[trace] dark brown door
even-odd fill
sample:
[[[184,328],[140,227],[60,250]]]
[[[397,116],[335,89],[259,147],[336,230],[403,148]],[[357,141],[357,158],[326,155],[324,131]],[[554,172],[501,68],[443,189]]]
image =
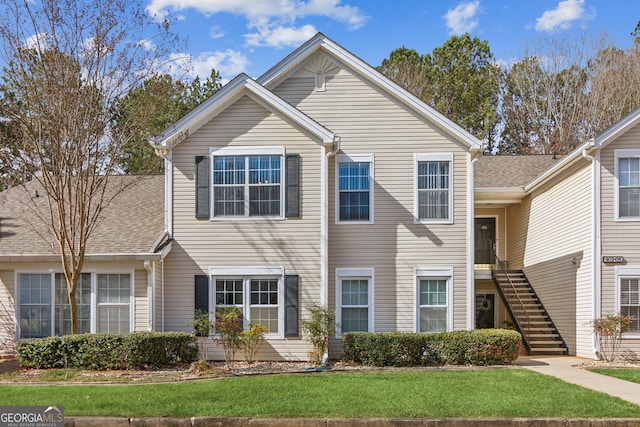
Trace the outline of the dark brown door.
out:
[[[494,264],[495,262],[496,220],[495,218],[475,218],[475,264]]]
[[[491,293],[478,293],[475,297],[475,329],[491,328],[495,328],[495,294]]]

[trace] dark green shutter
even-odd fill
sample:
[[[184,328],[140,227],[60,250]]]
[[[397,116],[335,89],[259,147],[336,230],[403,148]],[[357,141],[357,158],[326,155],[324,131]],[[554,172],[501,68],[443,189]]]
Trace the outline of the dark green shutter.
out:
[[[296,217],[300,216],[300,156],[297,154],[288,154],[286,157],[286,173],[285,196],[285,217]]]
[[[209,165],[209,157],[205,156],[196,156],[195,161],[195,218],[209,218],[210,214],[209,202],[210,200],[210,188]]]
[[[298,326],[299,304],[299,275],[285,275],[285,331],[284,335],[290,337],[295,337],[299,335]]]
[[[209,276],[205,275],[195,275],[195,290],[194,309],[209,312]]]

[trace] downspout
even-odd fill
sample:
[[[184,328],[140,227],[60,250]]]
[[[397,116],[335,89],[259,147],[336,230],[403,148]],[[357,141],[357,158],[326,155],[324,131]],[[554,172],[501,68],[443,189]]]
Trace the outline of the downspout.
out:
[[[173,239],[173,176],[172,153],[172,149],[166,146],[156,144],[156,140],[154,137],[150,142],[157,154],[164,158],[165,195],[165,231],[169,239]],[[161,260],[161,331],[165,332],[165,314],[164,259],[162,255]]]
[[[320,305],[324,306],[328,306],[329,296],[329,286],[328,282],[329,272],[329,232],[328,228],[329,202],[328,204],[329,196],[328,192],[329,190],[328,180],[329,172],[329,158],[335,155],[340,149],[340,137],[335,134],[331,151],[322,156],[321,161],[321,204],[322,208],[321,215],[321,286]]]
[[[479,155],[469,161],[468,174],[468,185],[467,210],[468,214],[467,219],[467,233],[468,237],[467,258],[467,329],[472,331],[475,327],[475,270],[474,272],[475,264],[474,260],[475,248],[474,223],[475,219],[474,169],[474,164],[479,159]],[[467,156],[473,155],[468,152]]]
[[[150,260],[144,260],[144,267],[147,272],[147,281],[148,315],[148,330],[151,331],[153,330],[153,299],[155,284],[154,265],[152,266]]]
[[[321,214],[321,286],[320,305],[328,307],[329,297],[329,287],[328,283],[329,271],[329,240],[328,219],[329,209],[328,205],[329,196],[328,191],[329,187],[328,183],[329,169],[328,171],[329,158],[335,155],[340,149],[340,136],[334,135],[331,151],[321,157],[321,207],[322,205]],[[328,348],[326,348],[322,358],[322,366],[325,366],[329,358]]]
[[[600,261],[601,257],[601,202],[600,198],[601,180],[599,167],[600,163],[600,151],[596,152],[596,156],[590,155],[586,148],[582,152],[582,157],[588,160],[592,163],[592,178],[594,184],[592,190],[592,234],[591,238],[592,254],[593,259],[592,262],[592,321],[601,317],[601,265]],[[597,340],[595,334],[592,334],[592,351],[595,359],[598,359],[598,353]]]

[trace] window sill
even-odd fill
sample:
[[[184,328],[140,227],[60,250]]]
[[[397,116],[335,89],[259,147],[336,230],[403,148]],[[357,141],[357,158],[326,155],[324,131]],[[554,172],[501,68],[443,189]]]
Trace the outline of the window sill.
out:
[[[614,222],[640,222],[640,217],[618,217],[614,219]]]
[[[425,224],[430,225],[434,224],[447,225],[455,224],[453,220],[422,220],[414,218],[414,224]]]
[[[215,217],[209,218],[209,222],[215,222],[244,221],[282,221],[286,219],[285,217],[269,217],[257,216],[243,217],[237,216],[239,217],[233,216],[222,216],[220,217]]]

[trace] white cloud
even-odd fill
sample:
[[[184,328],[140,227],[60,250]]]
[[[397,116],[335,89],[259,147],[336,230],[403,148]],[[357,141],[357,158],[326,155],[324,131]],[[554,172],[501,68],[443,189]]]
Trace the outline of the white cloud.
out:
[[[158,19],[162,19],[172,12],[182,11],[188,9],[193,9],[207,16],[223,12],[243,16],[247,21],[247,27],[258,31],[244,35],[248,45],[253,46],[294,46],[310,37],[300,38],[302,34],[308,35],[312,26],[308,25],[296,28],[296,20],[311,16],[317,16],[326,17],[345,24],[350,28],[356,29],[362,27],[368,18],[357,7],[343,4],[341,0],[309,0],[305,1],[295,0],[220,0],[216,1],[206,0],[151,0],[146,10]]]
[[[539,31],[552,32],[559,29],[563,30],[569,28],[572,22],[577,20],[588,19],[589,17],[584,8],[585,0],[564,0],[559,2],[555,9],[545,11],[536,21],[535,29]]]
[[[202,81],[210,76],[212,69],[216,69],[222,77],[222,83],[224,84],[229,81],[228,75],[232,77],[240,73],[245,72],[250,64],[248,59],[243,53],[229,49],[224,51],[204,52],[197,56],[191,58],[192,77],[199,76]]]
[[[288,28],[280,26],[273,28],[260,25],[257,32],[245,35],[246,45],[255,47],[264,46],[279,48],[287,46],[298,45],[312,37],[318,32],[313,25],[306,25],[300,28]]]
[[[475,0],[461,3],[453,9],[449,9],[443,17],[449,30],[449,35],[460,35],[472,31],[478,24],[477,16],[480,11],[480,0]]]
[[[216,26],[211,28],[210,27],[209,34],[211,39],[216,39],[224,37],[225,33],[224,34],[223,30]]]

